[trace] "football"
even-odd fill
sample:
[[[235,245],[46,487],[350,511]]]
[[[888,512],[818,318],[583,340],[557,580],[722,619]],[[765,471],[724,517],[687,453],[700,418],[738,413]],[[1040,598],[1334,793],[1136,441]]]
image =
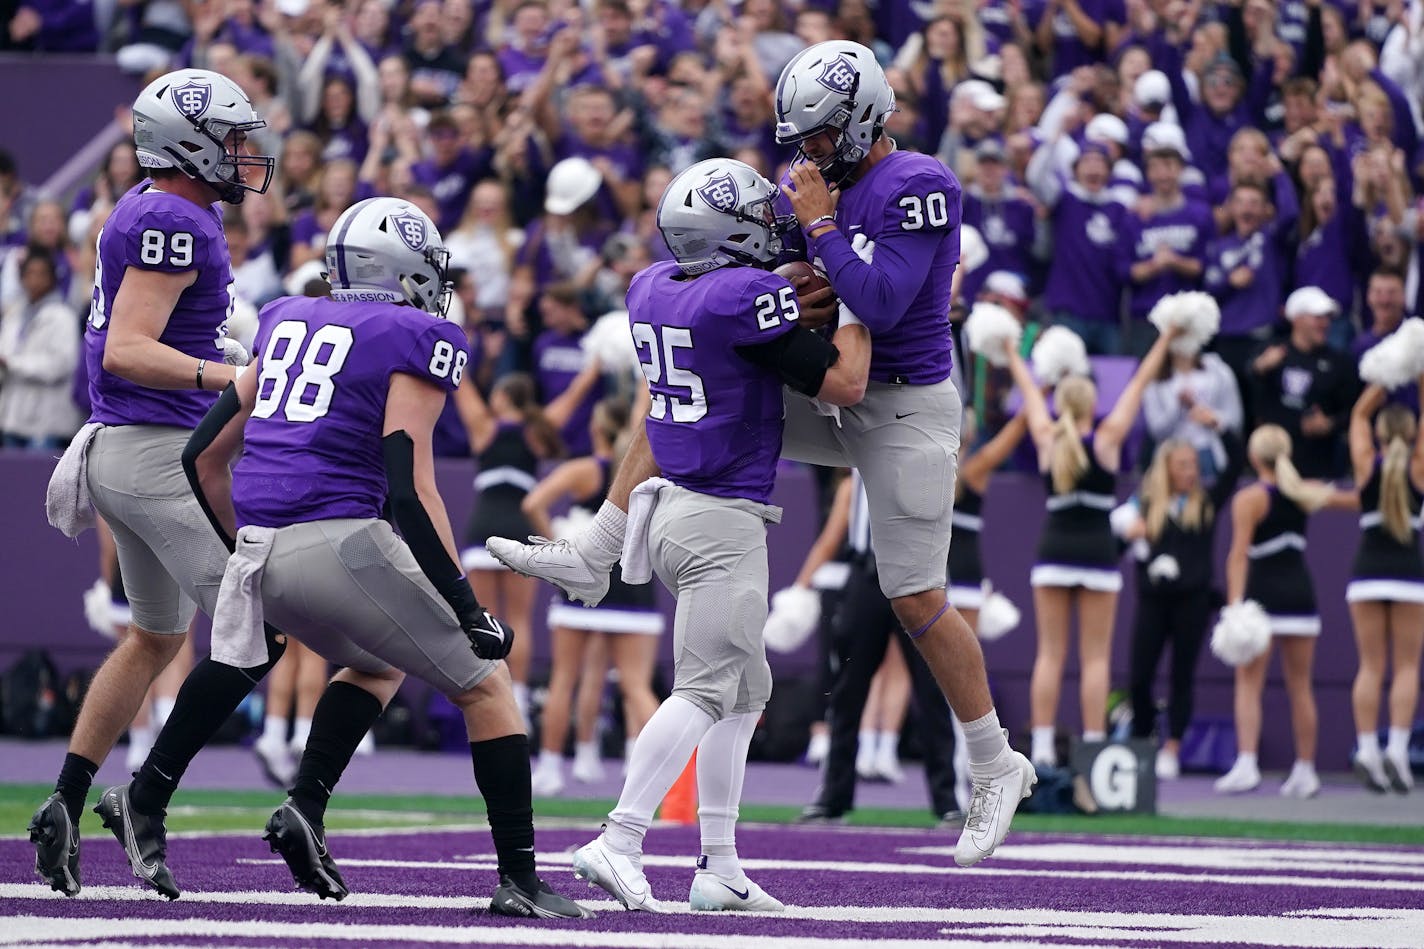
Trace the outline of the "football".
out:
[[[809,263],[805,261],[791,261],[776,268],[774,272],[788,280],[796,290],[798,297],[804,297],[816,291],[829,286],[829,281]],[[804,279],[809,279],[809,283],[802,285]]]

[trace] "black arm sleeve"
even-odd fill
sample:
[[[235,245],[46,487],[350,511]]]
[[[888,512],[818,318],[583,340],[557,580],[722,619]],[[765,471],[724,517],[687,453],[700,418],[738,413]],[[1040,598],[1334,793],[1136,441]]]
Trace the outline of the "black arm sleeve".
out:
[[[231,382],[224,390],[217,401],[195,428],[181,456],[183,469],[196,498],[208,520],[228,550],[232,552],[235,548],[234,538],[230,537],[214,512],[203,490],[197,471],[197,459],[208,449],[228,423],[240,413],[241,407],[235,384]]]
[[[391,433],[382,442],[385,469],[388,485],[388,506],[392,518],[424,574],[461,620],[479,611],[479,604],[461,568],[451,560],[417,492],[414,481],[413,441],[404,430]]]
[[[737,346],[736,351],[743,358],[754,364],[777,373],[783,383],[794,390],[813,397],[820,391],[827,371],[838,362],[839,351],[824,337],[797,324],[790,330],[765,343]]]

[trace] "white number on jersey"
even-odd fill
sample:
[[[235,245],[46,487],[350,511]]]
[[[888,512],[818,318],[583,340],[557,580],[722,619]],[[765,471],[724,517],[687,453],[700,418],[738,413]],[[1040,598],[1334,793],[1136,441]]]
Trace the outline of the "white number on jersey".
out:
[[[445,340],[437,340],[428,368],[432,375],[442,379],[448,377],[456,388],[461,384],[469,353],[462,348],[458,350]]]
[[[176,267],[187,267],[193,265],[194,238],[192,234],[187,232],[175,232],[171,234],[155,229],[146,229],[141,233],[140,258],[144,264],[155,265],[163,263],[166,255],[168,265]]]
[[[905,210],[906,216],[900,227],[905,230],[919,230],[924,228],[927,222],[931,227],[939,228],[946,227],[949,222],[948,200],[944,192],[932,192],[923,197],[916,195],[906,195],[899,200],[898,206]]]
[[[753,301],[756,308],[756,318],[760,330],[769,330],[778,327],[783,320],[790,322],[799,319],[799,309],[794,290],[790,285],[782,287],[776,294],[769,292],[757,296]]]
[[[307,340],[309,329],[303,321],[286,320],[275,327],[261,356],[261,371],[257,385],[257,398],[251,416],[258,418],[272,417],[280,404],[286,420],[299,423],[313,422],[327,414],[335,391],[335,378],[344,365],[355,340],[350,328],[331,324],[322,326]],[[300,358],[301,372],[289,383],[289,372]],[[306,399],[307,390],[314,388],[310,401]]]
[[[99,249],[102,241],[103,231],[102,226],[96,239],[94,285],[89,321],[90,326],[97,331],[103,329],[108,320],[107,306],[108,302],[104,294],[102,268],[102,256]]]
[[[699,375],[675,365],[675,351],[679,349],[692,350],[693,342],[689,328],[663,327],[661,343],[657,331],[649,322],[632,323],[632,334],[638,349],[643,372],[650,386],[661,383],[666,373],[666,385],[688,389],[689,396],[685,399],[675,395],[671,397],[673,423],[694,423],[707,414],[705,387]],[[668,398],[654,391],[651,396],[649,415],[656,420],[666,419]]]

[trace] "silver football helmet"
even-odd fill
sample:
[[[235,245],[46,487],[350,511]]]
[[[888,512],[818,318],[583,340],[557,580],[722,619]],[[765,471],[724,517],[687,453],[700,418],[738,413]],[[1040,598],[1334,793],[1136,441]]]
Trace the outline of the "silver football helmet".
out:
[[[406,201],[389,197],[374,197],[358,202],[341,214],[330,231],[325,248],[326,278],[333,288],[332,297],[339,300],[380,301],[407,304],[443,318],[448,307],[452,286],[446,279],[449,254],[434,222],[421,209]]]
[[[694,276],[732,263],[761,266],[773,263],[783,249],[782,236],[791,226],[795,218],[775,215],[773,204],[778,188],[745,163],[727,158],[714,158],[698,162],[675,177],[667,187],[657,209],[656,223],[683,272]]]
[[[237,84],[219,73],[201,69],[184,69],[170,72],[149,84],[132,105],[134,136],[138,164],[146,169],[175,168],[212,186],[225,203],[240,204],[248,191],[265,193],[272,179],[275,163],[274,157],[243,154],[243,144],[246,133],[266,126]],[[260,185],[252,185],[243,179],[254,169],[261,173]]]
[[[780,75],[776,91],[776,139],[780,144],[801,147],[808,138],[822,131],[830,133],[835,145],[833,154],[816,162],[826,180],[835,184],[845,180],[882,135],[887,116],[895,110],[894,93],[872,51],[859,43],[835,39],[811,46],[791,60]]]

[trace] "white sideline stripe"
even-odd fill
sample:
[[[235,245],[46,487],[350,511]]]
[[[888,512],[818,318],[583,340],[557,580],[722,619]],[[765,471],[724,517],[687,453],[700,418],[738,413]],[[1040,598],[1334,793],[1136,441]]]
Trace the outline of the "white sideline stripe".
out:
[[[1386,852],[1381,851],[1266,848],[1183,848],[1147,846],[1057,843],[1040,845],[1020,844],[1003,847],[996,851],[996,859],[1044,863],[1085,863],[1175,867],[1195,867],[1222,870],[1254,870],[1342,872],[1424,876],[1424,853]],[[899,848],[898,852],[910,855],[952,857],[955,848],[946,846]]]
[[[23,916],[0,917],[0,945],[70,945],[80,941],[106,939],[102,946],[130,946],[121,939],[129,938],[149,944],[165,937],[266,939],[282,944],[298,944],[321,940],[340,940],[375,945],[415,942],[465,945],[487,943],[502,945],[577,947],[584,949],[675,949],[692,946],[702,949],[745,949],[749,938],[746,934],[714,935],[703,932],[668,933],[602,932],[510,926],[433,926],[338,924],[229,921],[213,919],[78,919],[46,920]],[[770,949],[841,949],[848,946],[882,949],[979,949],[981,940],[909,939],[835,939],[757,935],[754,939],[758,946]],[[1038,941],[998,942],[995,949],[1035,949]]]
[[[741,859],[741,866],[748,871],[795,871],[959,876],[1030,877],[1089,880],[1130,880],[1144,882],[1213,882],[1244,886],[1275,886],[1424,892],[1424,881],[1337,878],[1279,875],[1167,872],[1118,870],[1088,871],[1084,870],[963,867],[923,864],[854,863],[757,859]],[[471,861],[419,861],[384,859],[338,859],[339,866],[396,869],[426,869],[476,871],[497,869],[488,856],[477,856]],[[691,860],[684,856],[643,855],[643,866],[693,869]],[[572,853],[545,853],[539,858],[542,865],[572,866]],[[243,858],[235,861],[240,864],[282,864],[282,860]]]
[[[187,817],[201,817],[217,815],[234,816],[261,815],[264,819],[272,813],[277,805],[260,807],[187,805],[167,809],[169,820],[176,816]],[[424,821],[435,821],[447,816],[433,812],[372,809],[332,809],[331,815],[368,820],[394,820],[403,822]]]

